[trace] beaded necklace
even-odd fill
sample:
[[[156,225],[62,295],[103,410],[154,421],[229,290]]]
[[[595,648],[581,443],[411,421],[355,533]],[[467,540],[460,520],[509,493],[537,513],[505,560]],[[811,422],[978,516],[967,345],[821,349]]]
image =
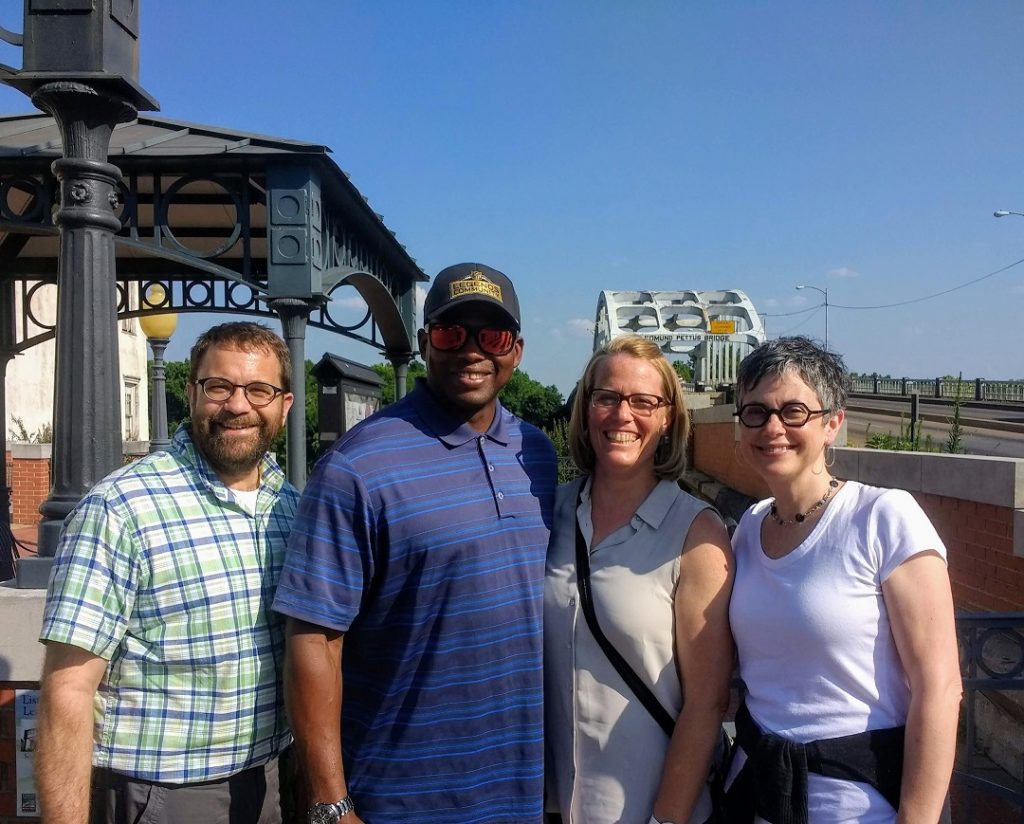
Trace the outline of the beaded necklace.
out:
[[[840,481],[834,478],[830,478],[829,485],[824,495],[809,508],[806,512],[796,514],[792,520],[786,520],[779,515],[775,502],[771,503],[770,515],[774,522],[780,526],[787,526],[802,523],[809,517],[823,507],[824,507],[834,492],[839,487]]]

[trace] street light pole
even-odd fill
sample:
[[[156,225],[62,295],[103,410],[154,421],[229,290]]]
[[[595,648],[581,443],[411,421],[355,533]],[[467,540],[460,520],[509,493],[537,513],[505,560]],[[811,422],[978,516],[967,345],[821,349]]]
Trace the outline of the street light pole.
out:
[[[824,297],[824,305],[825,315],[824,319],[825,331],[824,341],[826,351],[828,348],[828,294],[827,287],[824,289],[811,285],[799,285],[795,287],[797,290],[812,289],[821,293]]]
[[[169,303],[169,297],[161,284],[153,284],[143,296],[144,305],[151,310],[140,316],[140,325],[152,349],[153,354],[152,375],[150,453],[167,449],[170,444],[168,432],[164,353],[176,328],[177,316],[172,313],[152,311]]]
[[[64,520],[94,484],[123,463],[118,348],[115,234],[121,230],[121,172],[107,161],[111,136],[116,125],[133,120],[139,110],[158,109],[157,101],[138,85],[139,1],[95,0],[87,3],[25,3],[22,70],[0,66],[0,81],[27,94],[35,106],[51,115],[60,129],[62,154],[51,166],[60,198],[54,221],[59,233],[51,485],[49,497],[39,507],[42,518],[38,527],[38,557],[21,559],[16,569],[19,588],[45,589]],[[14,44],[18,36],[5,31],[4,41]]]

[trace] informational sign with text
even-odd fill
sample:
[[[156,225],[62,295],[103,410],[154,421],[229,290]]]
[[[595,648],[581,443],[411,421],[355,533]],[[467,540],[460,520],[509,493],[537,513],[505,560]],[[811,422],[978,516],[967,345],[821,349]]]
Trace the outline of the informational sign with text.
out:
[[[15,690],[16,769],[16,807],[18,817],[39,817],[37,794],[34,777],[34,762],[39,696],[38,690]]]

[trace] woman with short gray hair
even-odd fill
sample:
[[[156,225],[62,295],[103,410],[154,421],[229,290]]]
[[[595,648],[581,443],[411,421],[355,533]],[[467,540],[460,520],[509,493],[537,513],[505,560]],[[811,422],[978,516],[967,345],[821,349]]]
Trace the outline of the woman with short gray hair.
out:
[[[737,574],[729,612],[747,696],[737,715],[738,750],[728,791],[729,821],[857,822],[872,824],[939,821],[952,770],[961,687],[945,546],[911,494],[833,477],[833,445],[845,415],[847,372],[840,357],[799,336],[770,341],[752,352],[740,365],[737,390],[738,455],[764,480],[772,495],[746,511],[733,537]]]

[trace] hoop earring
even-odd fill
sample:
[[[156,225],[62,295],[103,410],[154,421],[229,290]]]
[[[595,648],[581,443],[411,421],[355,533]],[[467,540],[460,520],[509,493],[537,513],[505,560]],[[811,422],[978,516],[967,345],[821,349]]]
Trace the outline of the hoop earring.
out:
[[[818,468],[817,460],[810,470],[813,475],[818,476],[826,474],[828,465],[826,455],[827,447],[822,450],[822,463],[820,468]]]
[[[825,458],[824,465],[826,469],[831,468],[835,463],[836,455],[835,446],[830,445],[825,448]]]

